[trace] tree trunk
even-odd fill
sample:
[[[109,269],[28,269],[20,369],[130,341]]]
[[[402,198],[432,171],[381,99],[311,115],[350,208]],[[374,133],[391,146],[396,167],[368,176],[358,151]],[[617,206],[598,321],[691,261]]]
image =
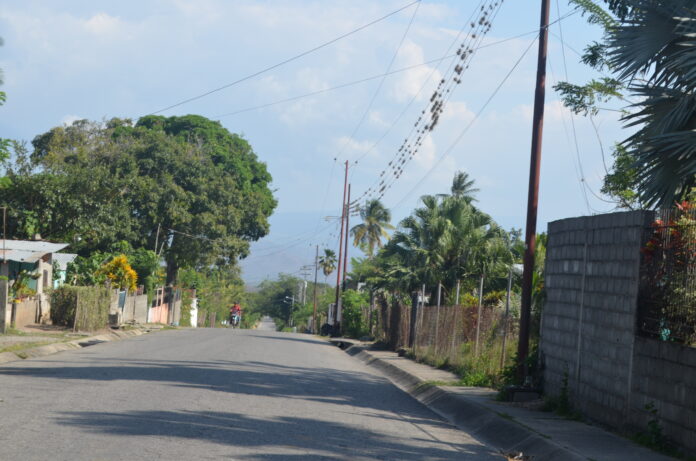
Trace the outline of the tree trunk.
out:
[[[179,267],[178,263],[175,258],[176,257],[171,256],[167,256],[166,260],[167,264],[166,269],[166,285],[169,286],[175,285],[177,281],[178,271]]]

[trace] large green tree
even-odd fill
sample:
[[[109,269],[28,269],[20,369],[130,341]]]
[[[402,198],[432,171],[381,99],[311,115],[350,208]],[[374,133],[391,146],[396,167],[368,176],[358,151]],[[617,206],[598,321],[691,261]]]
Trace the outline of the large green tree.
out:
[[[199,116],[189,115],[181,117],[144,117],[134,124],[127,120],[113,119],[105,123],[80,121],[69,126],[57,127],[35,138],[31,154],[20,155],[7,172],[13,186],[3,189],[0,197],[11,209],[10,235],[25,237],[28,217],[44,238],[69,241],[78,252],[85,254],[95,250],[105,250],[118,241],[127,241],[134,247],[154,248],[166,258],[168,282],[174,282],[179,267],[222,267],[235,264],[237,259],[248,255],[249,243],[266,235],[269,229],[268,219],[276,204],[269,187],[271,177],[246,140],[228,131],[218,123]]]

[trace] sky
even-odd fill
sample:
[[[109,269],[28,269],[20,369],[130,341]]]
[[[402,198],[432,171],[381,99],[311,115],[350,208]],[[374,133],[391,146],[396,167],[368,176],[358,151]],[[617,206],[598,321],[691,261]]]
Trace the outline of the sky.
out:
[[[227,129],[246,138],[270,171],[278,204],[267,236],[252,245],[251,255],[241,262],[246,283],[252,285],[283,272],[299,275],[301,266],[313,263],[315,247],[337,249],[345,160],[348,164],[352,198],[358,197],[375,184],[428,103],[430,95],[450,64],[450,59],[441,60],[458,46],[480,0],[423,0],[404,8],[413,0],[266,0],[226,0],[16,1],[1,0],[0,5],[0,34],[5,42],[0,52],[7,103],[0,110],[0,136],[27,141],[55,126],[81,119],[138,118],[226,85],[312,49],[401,8],[400,12],[320,49],[224,89],[159,113],[167,115],[199,114],[221,122]],[[438,125],[382,200],[396,224],[418,206],[421,195],[448,192],[455,171],[465,171],[476,181],[478,206],[506,229],[525,227],[532,119],[540,1],[508,0],[503,3],[479,49],[451,94]],[[560,80],[582,83],[599,76],[579,62],[579,54],[590,41],[601,39],[601,29],[591,25],[564,0],[551,0],[551,25],[540,190],[538,231],[545,231],[548,221],[613,211],[616,206],[598,192],[611,161],[611,146],[626,137],[614,102],[592,119],[570,115],[551,86]],[[344,84],[382,75],[388,71],[399,71],[352,85]],[[360,255],[351,245],[350,255]],[[352,216],[351,226],[360,221]]]

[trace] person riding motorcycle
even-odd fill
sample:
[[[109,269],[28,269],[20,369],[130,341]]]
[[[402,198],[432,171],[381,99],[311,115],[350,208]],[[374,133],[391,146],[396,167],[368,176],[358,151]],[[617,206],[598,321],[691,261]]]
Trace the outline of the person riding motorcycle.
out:
[[[230,325],[234,326],[238,326],[241,321],[242,312],[241,305],[237,302],[236,301],[230,309]]]

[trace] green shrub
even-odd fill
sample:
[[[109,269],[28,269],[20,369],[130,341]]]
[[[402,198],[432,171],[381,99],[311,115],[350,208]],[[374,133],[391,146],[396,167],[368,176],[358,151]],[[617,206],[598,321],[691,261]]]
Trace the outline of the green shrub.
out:
[[[77,290],[74,289],[75,287],[65,285],[52,290],[51,294],[50,315],[53,324],[58,325],[72,327],[74,323],[75,315],[75,311],[77,304]]]
[[[101,329],[108,326],[111,295],[111,290],[105,287],[97,286],[78,287],[74,286],[63,286],[52,291],[51,298],[51,318],[54,324],[72,327],[76,330],[83,331],[91,331]]]
[[[342,328],[345,334],[350,337],[357,338],[368,335],[369,331],[368,319],[363,314],[363,307],[369,305],[369,299],[367,293],[360,292],[355,290],[346,290],[342,296]]]

